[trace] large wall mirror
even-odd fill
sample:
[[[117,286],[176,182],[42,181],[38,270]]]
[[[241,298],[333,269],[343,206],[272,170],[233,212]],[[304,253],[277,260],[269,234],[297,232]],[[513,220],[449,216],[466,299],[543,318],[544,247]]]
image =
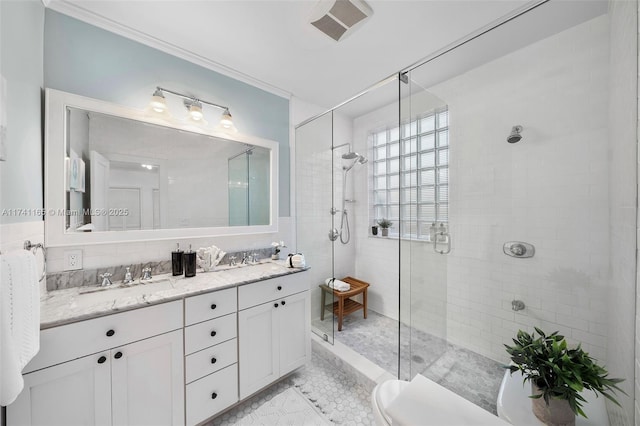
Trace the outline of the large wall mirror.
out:
[[[45,186],[46,236],[48,246],[58,246],[268,232],[277,232],[277,142],[238,134],[215,133],[191,124],[146,112],[49,89],[47,93],[46,176]]]

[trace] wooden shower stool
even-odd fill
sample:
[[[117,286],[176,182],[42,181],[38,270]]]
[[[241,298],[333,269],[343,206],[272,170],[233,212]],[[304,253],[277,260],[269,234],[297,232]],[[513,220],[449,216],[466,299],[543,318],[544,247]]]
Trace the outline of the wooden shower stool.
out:
[[[338,331],[342,331],[343,320],[344,316],[348,315],[360,309],[363,309],[364,318],[367,319],[367,290],[370,283],[351,277],[346,277],[340,280],[350,284],[350,290],[343,292],[333,289],[325,284],[318,285],[322,289],[321,302],[321,320],[324,320],[326,293],[333,293],[334,299],[338,298],[333,304],[333,312],[338,318]],[[359,294],[363,294],[363,304],[349,298]]]

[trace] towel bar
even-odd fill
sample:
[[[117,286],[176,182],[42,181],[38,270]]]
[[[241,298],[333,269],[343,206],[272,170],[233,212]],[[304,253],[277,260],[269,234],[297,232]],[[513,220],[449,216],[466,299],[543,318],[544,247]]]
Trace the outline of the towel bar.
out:
[[[42,250],[43,258],[43,270],[42,275],[39,280],[39,282],[42,282],[46,275],[46,250],[43,244],[41,243],[32,244],[30,240],[26,240],[24,243],[23,248],[28,251],[32,251],[32,253],[36,254],[38,248]]]

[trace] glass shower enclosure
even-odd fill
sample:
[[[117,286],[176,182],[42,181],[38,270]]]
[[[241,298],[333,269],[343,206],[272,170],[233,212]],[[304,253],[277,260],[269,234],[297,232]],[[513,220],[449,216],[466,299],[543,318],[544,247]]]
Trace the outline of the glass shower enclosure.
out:
[[[312,264],[312,331],[331,343],[337,341],[351,347],[365,343],[361,349],[364,355],[397,377],[410,378],[431,364],[446,347],[446,265],[448,237],[447,208],[447,106],[410,81],[407,75],[398,75],[324,114],[300,125],[296,128],[297,246]],[[363,308],[345,316],[343,330],[338,329],[337,311],[338,297],[320,287],[329,279],[352,277],[369,283],[366,320]],[[379,223],[384,220],[392,223],[385,233]],[[363,295],[352,297],[356,303],[364,304]]]

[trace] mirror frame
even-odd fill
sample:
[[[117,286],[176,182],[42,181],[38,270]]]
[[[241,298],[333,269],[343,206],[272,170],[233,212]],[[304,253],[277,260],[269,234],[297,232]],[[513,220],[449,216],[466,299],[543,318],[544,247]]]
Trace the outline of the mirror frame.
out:
[[[47,247],[58,247],[114,243],[213,237],[233,235],[241,235],[278,232],[278,142],[239,133],[231,134],[212,131],[184,123],[176,119],[158,118],[145,111],[48,88],[45,92],[45,138],[44,203],[46,212],[45,217],[45,243]],[[185,228],[122,231],[78,232],[65,232],[65,214],[57,214],[66,212],[65,165],[66,142],[68,135],[68,123],[66,111],[68,107],[81,109],[157,125],[183,131],[205,135],[266,148],[270,150],[270,217],[268,225]]]

